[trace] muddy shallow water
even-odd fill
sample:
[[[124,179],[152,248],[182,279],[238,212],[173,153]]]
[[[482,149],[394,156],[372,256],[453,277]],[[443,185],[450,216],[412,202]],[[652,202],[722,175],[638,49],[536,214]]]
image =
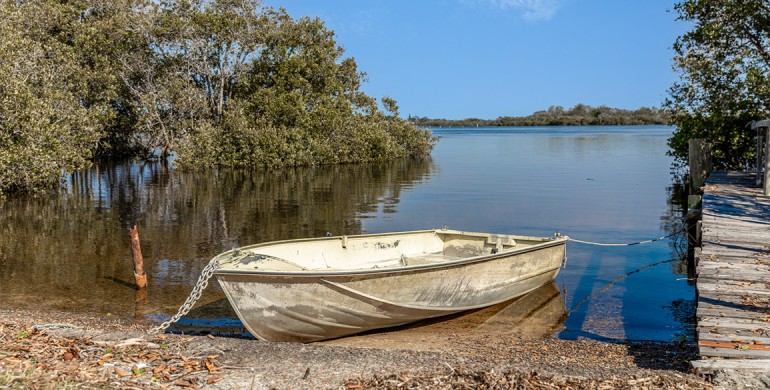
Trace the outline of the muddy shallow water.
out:
[[[96,166],[67,178],[67,189],[54,196],[6,201],[0,209],[0,298],[5,308],[49,308],[155,324],[168,318],[186,298],[203,267],[215,254],[237,246],[272,240],[340,234],[354,234],[442,227],[475,231],[548,236],[557,231],[578,239],[602,242],[632,242],[667,235],[681,228],[681,206],[671,200],[675,192],[669,171],[671,159],[665,155],[669,127],[581,127],[573,128],[507,128],[435,130],[441,137],[431,158],[368,165],[298,168],[275,171],[182,173],[161,162]],[[490,334],[514,332],[533,337],[586,338],[605,340],[669,340],[691,336],[693,292],[681,261],[661,262],[679,257],[681,236],[645,245],[612,249],[568,243],[568,263],[543,296],[535,294],[506,304],[388,333],[394,341],[403,335],[405,346],[430,333],[483,332]],[[239,335],[244,331],[215,282],[211,284],[194,310],[175,329]],[[147,299],[135,299],[127,228],[137,223],[149,277]],[[655,262],[659,265],[623,278],[625,274]]]

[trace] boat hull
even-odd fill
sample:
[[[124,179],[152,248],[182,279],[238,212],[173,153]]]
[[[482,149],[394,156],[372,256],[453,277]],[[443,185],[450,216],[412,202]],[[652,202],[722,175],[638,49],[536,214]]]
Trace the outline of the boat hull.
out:
[[[245,327],[257,338],[273,341],[309,342],[340,337],[369,330],[400,325],[420,320],[488,306],[523,295],[554,279],[560,269],[565,253],[565,240],[556,240],[520,250],[473,258],[469,260],[429,266],[395,268],[363,272],[328,272],[262,273],[216,272],[215,276]]]

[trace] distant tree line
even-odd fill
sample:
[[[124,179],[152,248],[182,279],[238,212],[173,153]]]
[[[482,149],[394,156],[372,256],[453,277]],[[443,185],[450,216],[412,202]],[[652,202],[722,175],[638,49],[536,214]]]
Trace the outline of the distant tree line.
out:
[[[285,10],[266,7],[258,0],[42,0],[32,1],[0,0],[0,196],[13,192],[40,191],[57,186],[63,174],[85,168],[95,159],[166,157],[174,153],[177,166],[189,169],[224,167],[250,168],[376,161],[429,154],[435,142],[430,133],[399,117],[397,101],[385,96],[380,102],[359,90],[366,75],[358,70],[355,59],[346,58],[333,33],[318,19],[290,17]]]
[[[575,126],[598,125],[637,125],[666,124],[669,120],[667,113],[662,109],[645,107],[635,110],[616,109],[604,106],[594,107],[583,104],[579,104],[567,110],[560,106],[553,106],[546,110],[542,110],[525,117],[516,117],[506,116],[495,119],[483,119],[471,118],[458,120],[438,119],[433,119],[425,117],[411,117],[407,119],[419,126],[526,126]]]

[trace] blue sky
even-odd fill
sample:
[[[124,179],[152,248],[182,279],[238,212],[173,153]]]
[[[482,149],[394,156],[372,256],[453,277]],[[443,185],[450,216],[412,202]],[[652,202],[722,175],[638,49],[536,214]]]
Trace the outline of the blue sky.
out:
[[[266,5],[286,8],[292,17],[309,16],[318,17],[336,32],[338,44],[345,48],[347,57],[354,57],[369,79],[361,88],[373,97],[390,96],[399,102],[401,115],[457,119],[472,117],[490,119],[502,116],[524,116],[556,104],[568,108],[580,103],[634,109],[644,106],[660,106],[676,76],[672,68],[672,43],[688,26],[676,21],[671,0],[267,0]]]

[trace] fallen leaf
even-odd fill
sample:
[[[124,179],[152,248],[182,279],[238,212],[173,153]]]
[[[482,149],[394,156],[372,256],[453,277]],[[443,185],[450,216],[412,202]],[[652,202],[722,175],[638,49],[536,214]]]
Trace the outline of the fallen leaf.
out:
[[[132,372],[134,376],[139,376],[144,373],[144,369],[133,369]]]
[[[153,369],[153,373],[157,375],[158,374],[166,369],[166,366],[164,365],[159,365]]]
[[[174,382],[174,385],[182,387],[194,387],[196,386],[192,383],[188,381],[182,380],[178,380]]]
[[[130,375],[128,372],[123,371],[116,367],[114,369],[115,374],[119,376],[120,377],[124,377]]]
[[[216,367],[213,362],[209,359],[208,358],[205,362],[205,365],[209,373],[213,373],[216,369]]]

